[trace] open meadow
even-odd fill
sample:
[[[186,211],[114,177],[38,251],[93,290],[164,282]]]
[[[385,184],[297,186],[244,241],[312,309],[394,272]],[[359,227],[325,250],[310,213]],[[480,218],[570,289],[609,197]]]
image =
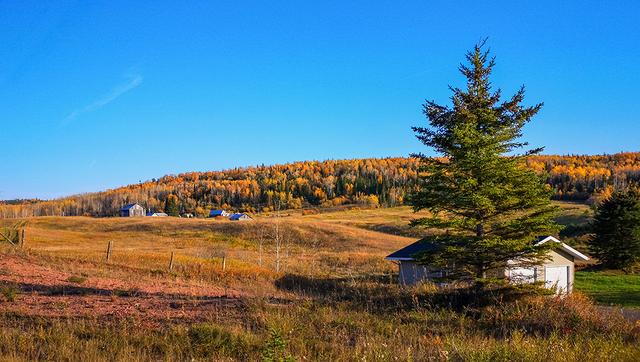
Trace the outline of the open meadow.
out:
[[[4,243],[0,248],[0,355],[7,360],[286,360],[286,356],[301,360],[546,360],[569,361],[594,360],[640,360],[640,324],[631,322],[615,311],[602,311],[580,294],[564,299],[537,297],[516,303],[500,303],[470,308],[459,305],[427,285],[403,289],[396,284],[396,265],[383,259],[387,254],[414,241],[418,233],[407,226],[414,215],[408,207],[381,209],[352,209],[305,215],[295,212],[257,216],[255,221],[235,222],[213,219],[42,217],[29,219],[23,249]],[[585,205],[563,204],[561,220],[567,224],[584,221],[590,211]],[[113,242],[109,261],[106,256],[108,242]],[[16,220],[0,220],[1,225],[9,225]]]

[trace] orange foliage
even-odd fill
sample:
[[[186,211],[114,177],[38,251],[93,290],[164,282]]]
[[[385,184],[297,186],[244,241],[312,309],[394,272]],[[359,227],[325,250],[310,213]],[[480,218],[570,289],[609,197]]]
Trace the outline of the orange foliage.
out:
[[[311,161],[269,166],[238,168],[223,171],[191,172],[178,175],[169,175],[156,179],[111,190],[45,201],[23,200],[0,203],[0,217],[15,217],[69,215],[115,216],[122,205],[133,202],[139,203],[149,210],[162,211],[166,198],[172,194],[178,197],[181,211],[204,215],[207,209],[215,207],[236,209],[242,211],[266,210],[274,207],[287,208],[301,208],[325,205],[329,206],[355,203],[373,206],[391,206],[402,205],[406,195],[417,186],[419,161],[413,158],[385,158],[381,159],[367,159]],[[527,166],[545,177],[547,182],[554,191],[554,198],[559,199],[584,201],[606,195],[613,188],[624,188],[630,184],[640,182],[640,153],[621,153],[610,155],[583,156],[579,155],[558,156],[554,155],[531,156],[527,160]]]

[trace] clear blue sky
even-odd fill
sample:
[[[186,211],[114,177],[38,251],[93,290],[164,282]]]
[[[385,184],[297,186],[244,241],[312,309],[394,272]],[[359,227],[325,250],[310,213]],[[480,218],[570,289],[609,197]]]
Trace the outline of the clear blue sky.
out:
[[[448,103],[448,85],[464,85],[456,69],[466,50],[485,36],[498,61],[493,83],[509,93],[525,83],[529,102],[545,101],[543,111],[526,130],[526,139],[536,146],[546,146],[546,153],[605,153],[640,150],[640,27],[640,7],[636,1],[387,1],[196,2],[164,1],[83,1],[53,2],[0,0],[0,199],[36,197],[48,198],[109,188],[172,173],[211,170],[265,163],[270,164],[299,160],[400,156],[425,149],[414,139],[410,127],[424,122],[420,106],[426,98]]]

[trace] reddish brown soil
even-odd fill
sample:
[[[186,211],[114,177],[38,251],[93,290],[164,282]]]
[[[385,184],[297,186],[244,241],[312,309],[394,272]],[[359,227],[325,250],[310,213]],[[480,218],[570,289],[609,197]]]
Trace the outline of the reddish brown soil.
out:
[[[72,275],[44,265],[35,257],[10,253],[0,255],[0,285],[15,287],[18,292],[13,303],[0,296],[0,312],[11,312],[28,316],[59,317],[122,318],[131,318],[146,324],[155,324],[168,321],[187,322],[202,320],[215,320],[223,317],[227,320],[242,310],[241,293],[233,290],[187,282],[174,282],[162,280],[130,280],[89,277],[77,284],[68,280]]]

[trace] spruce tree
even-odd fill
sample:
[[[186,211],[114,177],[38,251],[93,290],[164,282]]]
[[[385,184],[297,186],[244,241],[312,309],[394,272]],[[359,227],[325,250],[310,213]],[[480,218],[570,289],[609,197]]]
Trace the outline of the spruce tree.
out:
[[[627,191],[617,191],[609,198],[603,201],[597,210],[592,227],[594,235],[589,242],[591,252],[604,267],[625,269],[640,261],[640,193],[637,189]]]
[[[542,107],[542,103],[527,107],[522,105],[525,93],[523,85],[510,99],[501,102],[501,90],[492,91],[490,76],[495,64],[481,41],[465,56],[469,64],[460,64],[459,69],[468,82],[466,90],[450,87],[453,94],[451,107],[428,101],[423,105],[423,111],[429,123],[429,127],[412,127],[418,139],[443,157],[431,158],[418,153],[413,156],[422,158],[418,189],[408,198],[415,211],[429,210],[431,215],[413,221],[413,225],[440,229],[444,231],[423,241],[430,243],[430,251],[416,256],[420,263],[445,268],[449,278],[472,280],[480,290],[492,273],[507,267],[523,267],[541,264],[547,258],[549,245],[535,246],[535,237],[558,231],[554,219],[555,208],[550,203],[551,189],[544,184],[543,179],[525,167],[526,157],[541,152],[542,148],[520,151],[528,145],[521,141],[522,129]]]
[[[170,194],[167,198],[165,202],[165,212],[170,216],[177,216],[175,217],[180,216],[178,203],[179,201],[177,196]]]

